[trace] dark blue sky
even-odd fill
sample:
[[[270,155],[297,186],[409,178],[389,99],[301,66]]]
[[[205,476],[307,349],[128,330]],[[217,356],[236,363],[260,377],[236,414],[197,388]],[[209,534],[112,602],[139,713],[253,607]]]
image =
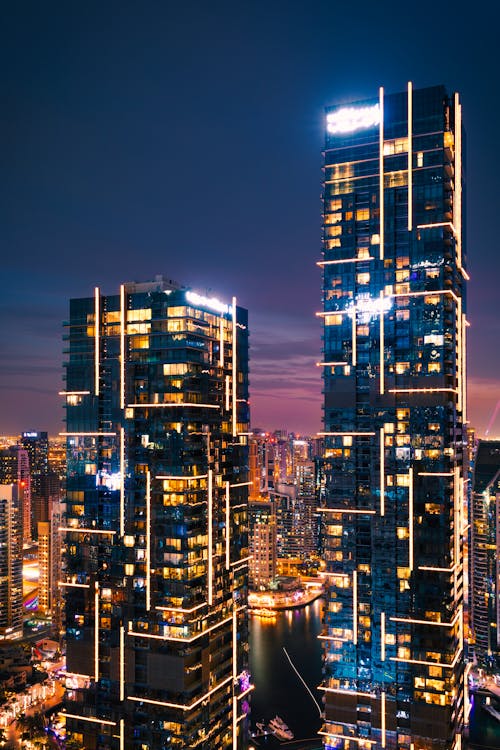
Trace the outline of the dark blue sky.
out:
[[[312,433],[320,428],[320,328],[313,314],[320,306],[320,198],[323,109],[328,104],[376,95],[380,84],[389,92],[405,89],[408,79],[417,87],[441,83],[461,92],[468,139],[467,160],[470,342],[469,349],[470,417],[482,432],[500,396],[499,251],[497,234],[499,102],[495,86],[498,71],[496,26],[485,14],[461,15],[457,6],[423,2],[406,7],[399,3],[254,0],[250,2],[15,2],[4,8],[0,32],[2,177],[0,188],[1,298],[0,434],[32,428],[58,432],[62,413],[58,396],[62,367],[61,321],[67,317],[68,297],[91,295],[95,283],[111,294],[123,280],[145,280],[159,273],[228,299],[234,294],[250,310],[252,424]]]

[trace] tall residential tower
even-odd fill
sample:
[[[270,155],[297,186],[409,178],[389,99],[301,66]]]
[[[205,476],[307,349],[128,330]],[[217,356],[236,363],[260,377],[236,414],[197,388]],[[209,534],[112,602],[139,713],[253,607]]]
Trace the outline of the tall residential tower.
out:
[[[466,524],[462,504],[466,403],[465,378],[465,259],[461,105],[457,94],[450,96],[442,85],[414,91],[410,83],[405,92],[386,96],[382,88],[375,99],[327,108],[324,162],[324,224],[322,261],[324,341],[322,366],[324,383],[325,495],[322,511],[327,578],[327,600],[323,633],[325,722],[322,731],[325,748],[459,749],[463,722],[463,572],[462,537]]]
[[[67,724],[70,734],[87,748],[110,748],[114,750],[159,750],[169,748],[245,748],[246,695],[251,688],[247,671],[247,644],[248,346],[247,313],[242,308],[200,295],[158,277],[153,283],[124,283],[117,294],[104,296],[97,287],[92,298],[71,300],[66,370],[67,448],[66,548],[64,577],[68,679]]]

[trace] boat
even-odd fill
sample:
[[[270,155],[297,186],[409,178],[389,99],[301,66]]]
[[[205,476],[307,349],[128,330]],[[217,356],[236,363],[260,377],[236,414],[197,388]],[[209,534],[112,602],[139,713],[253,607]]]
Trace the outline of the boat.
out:
[[[262,618],[276,618],[276,613],[274,610],[267,608],[253,608],[248,611],[252,615],[258,616]]]
[[[274,736],[281,740],[291,740],[294,738],[294,734],[280,717],[276,714],[275,718],[271,719],[269,723],[269,729]]]

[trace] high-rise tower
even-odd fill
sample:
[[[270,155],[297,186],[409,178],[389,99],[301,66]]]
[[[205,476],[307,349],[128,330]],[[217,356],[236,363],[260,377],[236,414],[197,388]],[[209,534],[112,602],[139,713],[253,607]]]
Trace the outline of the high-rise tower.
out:
[[[360,102],[327,108],[324,171],[324,231],[322,260],[324,341],[322,366],[324,381],[325,491],[323,527],[327,573],[327,600],[323,635],[325,721],[322,731],[325,747],[405,748],[450,749],[460,747],[463,718],[463,642],[462,537],[466,524],[463,509],[463,463],[466,411],[465,370],[465,258],[461,107],[457,93],[450,97],[442,85],[415,91],[409,83],[407,91]]]
[[[18,483],[0,484],[0,640],[22,639],[23,634],[23,581],[22,577],[23,555],[23,487]]]
[[[471,551],[470,610],[475,660],[481,666],[497,672],[500,663],[500,594],[499,590],[500,574],[499,546],[500,534],[500,441],[479,440],[474,462],[471,510]]]
[[[245,748],[246,695],[250,689],[247,670],[247,644],[248,346],[247,313],[242,308],[199,295],[158,277],[153,283],[125,283],[116,295],[105,296],[96,288],[94,298],[71,300],[67,337],[67,498],[65,575],[68,686],[67,721],[69,732],[87,747],[108,747],[118,750],[176,748]]]

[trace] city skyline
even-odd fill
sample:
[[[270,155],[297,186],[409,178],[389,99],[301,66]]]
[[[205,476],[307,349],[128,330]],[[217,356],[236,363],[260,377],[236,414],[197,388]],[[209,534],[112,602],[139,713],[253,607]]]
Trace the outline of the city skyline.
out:
[[[455,17],[449,24],[455,50],[468,49],[465,55],[442,55],[441,29],[427,24],[425,12],[409,26],[403,14],[378,13],[366,3],[340,16],[330,4],[315,1],[306,9],[299,3],[275,3],[271,7],[221,4],[208,15],[201,3],[188,3],[184,8],[151,6],[138,17],[131,5],[87,6],[83,12],[54,3],[55,14],[32,7],[29,13],[10,8],[6,21],[4,96],[4,140],[6,144],[2,353],[6,361],[2,369],[0,433],[16,433],[33,428],[56,433],[62,429],[61,387],[62,333],[66,298],[90,295],[95,282],[111,294],[123,277],[146,281],[162,273],[187,282],[202,294],[210,283],[213,293],[228,302],[233,292],[249,311],[251,340],[251,425],[313,434],[321,428],[320,325],[314,314],[318,309],[321,152],[325,107],[339,102],[372,97],[382,81],[390,94],[412,80],[416,88],[440,81],[461,92],[468,135],[467,180],[469,191],[468,242],[471,252],[469,379],[470,421],[483,435],[498,401],[500,355],[495,344],[498,328],[495,298],[499,266],[493,231],[495,175],[490,163],[495,143],[496,102],[489,97],[490,31],[476,18]],[[343,29],[356,29],[357,59],[352,56],[350,34],[337,31],[339,19]],[[391,54],[377,52],[390,42]],[[498,417],[489,436],[500,431]]]

